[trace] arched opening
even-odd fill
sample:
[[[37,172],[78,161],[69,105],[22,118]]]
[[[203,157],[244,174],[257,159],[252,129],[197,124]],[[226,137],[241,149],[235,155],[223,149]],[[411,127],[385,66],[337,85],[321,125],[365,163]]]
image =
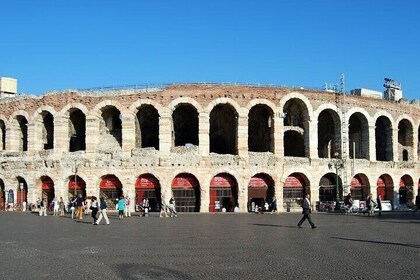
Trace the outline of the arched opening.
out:
[[[102,111],[100,123],[100,135],[103,141],[102,143],[106,143],[106,147],[101,147],[106,150],[107,148],[122,147],[122,120],[121,122],[122,117],[120,111],[116,107],[112,106],[106,106]]]
[[[261,174],[257,174],[251,178],[248,184],[248,212],[254,212],[256,207],[260,207],[264,210],[265,203],[268,203],[269,206],[273,200],[275,194],[274,183],[273,179],[267,174],[259,173]]]
[[[172,181],[172,193],[175,200],[176,204],[175,204],[177,212],[200,212],[200,188],[199,183],[195,176],[187,173],[183,173],[176,176]]]
[[[378,179],[377,184],[377,194],[380,195],[383,200],[387,200],[391,201],[392,204],[393,202],[394,195],[393,186],[394,186],[393,181],[390,175],[386,174],[382,174]]]
[[[375,134],[376,156],[376,161],[393,161],[393,151],[392,130],[392,126],[391,122],[387,117],[381,116],[376,120],[375,127]]]
[[[210,152],[212,153],[237,155],[237,138],[238,114],[232,106],[228,104],[220,104],[215,106],[212,110],[210,114]]]
[[[190,144],[198,146],[198,129],[199,125],[198,114],[197,110],[192,105],[186,104],[179,104],[173,112],[172,116],[173,122],[173,131],[174,135],[173,144],[175,146],[185,146],[186,144]],[[178,201],[175,202],[178,204]]]
[[[337,199],[338,201],[342,200],[343,195],[342,194],[342,185],[341,178],[334,173],[328,173],[323,176],[320,180],[319,185],[319,200],[318,211],[330,211],[334,209]],[[336,190],[338,185],[338,191]]]
[[[326,109],[321,112],[318,118],[318,158],[332,158],[336,151],[341,151],[341,142],[340,133],[341,129],[340,124],[340,120],[338,114],[334,111],[330,109]]]
[[[284,132],[284,156],[297,157],[305,157],[305,152],[304,135],[297,131],[291,130]]]
[[[5,210],[6,200],[5,190],[5,186],[3,181],[4,180],[0,179],[0,210]]]
[[[5,124],[1,119],[0,121],[0,150],[4,151],[5,149],[6,151],[6,128]]]
[[[150,148],[152,147],[159,151],[159,114],[157,110],[151,105],[142,105],[139,109],[136,115],[136,148]]]
[[[411,122],[406,119],[404,119],[399,122],[398,129],[398,142],[399,160],[402,161],[407,161],[412,160],[412,151],[414,142],[413,135],[413,127],[411,123]]]
[[[18,142],[19,140],[19,151],[27,151],[28,149],[28,122],[24,116],[20,116],[20,115],[16,117],[19,127],[18,138],[19,136]]]
[[[42,118],[42,136],[41,134],[44,151],[45,150],[54,149],[54,118],[51,113],[47,111],[43,111],[41,114]]]
[[[283,109],[284,121],[284,156],[303,157],[309,157],[309,117],[308,110],[305,103],[301,100],[296,98],[292,98],[286,102]]]
[[[41,179],[41,184],[42,194],[41,199],[46,199],[48,204],[46,205],[48,205],[47,209],[51,210],[50,207],[51,203],[53,200],[55,196],[55,192],[54,183],[52,179],[50,177],[46,176],[42,176]]]
[[[350,191],[354,200],[365,201],[370,192],[370,185],[367,177],[363,174],[356,174],[352,179],[350,185]]]
[[[235,206],[238,206],[238,188],[236,179],[232,175],[225,173],[220,173],[212,178],[210,185],[210,195],[209,212],[218,212],[226,210],[228,212],[232,212]]]
[[[68,126],[69,151],[74,152],[84,150],[86,149],[86,140],[85,142],[86,134],[86,117],[82,111],[78,109],[71,109],[70,112]]]
[[[271,109],[266,105],[259,104],[251,108],[248,118],[248,147],[249,151],[254,152],[274,152],[274,115]]]
[[[160,211],[161,207],[161,189],[160,184],[157,178],[151,174],[145,174],[138,177],[135,184],[136,198],[136,205],[145,205],[144,201],[148,200],[149,210],[155,212]]]
[[[369,131],[368,122],[366,118],[363,114],[359,113],[355,113],[350,117],[349,124],[349,138],[350,158],[363,159],[369,159]]]
[[[289,211],[292,209],[301,209],[302,201],[306,194],[310,193],[310,185],[309,181],[305,175],[300,173],[292,173],[287,177],[283,187],[283,207]]]
[[[123,196],[123,188],[122,184],[118,178],[114,175],[104,175],[100,183],[100,196],[102,197],[106,200],[107,204],[110,209],[114,208],[115,210],[115,207],[118,202],[119,198]]]
[[[17,209],[22,210],[23,210],[24,206],[24,201],[26,205],[27,204],[27,200],[28,188],[27,183],[25,179],[21,177],[17,177],[18,183],[17,192],[16,202],[17,200]]]
[[[70,177],[68,184],[68,195],[71,200],[73,200],[81,194],[83,198],[86,198],[86,184],[84,180],[80,177],[76,175],[75,177],[74,175]]]
[[[400,205],[404,205],[408,207],[412,207],[413,205],[414,192],[413,191],[414,183],[412,177],[409,175],[405,175],[400,178],[399,189],[399,203]]]

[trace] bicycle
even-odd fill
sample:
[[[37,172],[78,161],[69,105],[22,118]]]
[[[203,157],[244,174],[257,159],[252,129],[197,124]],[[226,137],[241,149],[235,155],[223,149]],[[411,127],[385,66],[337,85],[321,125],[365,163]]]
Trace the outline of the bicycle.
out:
[[[340,212],[343,214],[354,214],[354,215],[358,214],[360,209],[358,209],[360,208],[354,205],[351,205],[350,207],[347,205],[342,205],[340,208]]]

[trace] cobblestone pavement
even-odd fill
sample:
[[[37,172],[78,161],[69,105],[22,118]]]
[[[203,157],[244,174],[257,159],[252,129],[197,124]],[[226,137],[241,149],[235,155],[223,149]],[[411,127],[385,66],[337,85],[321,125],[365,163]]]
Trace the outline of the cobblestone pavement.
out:
[[[1,279],[198,279],[420,279],[420,212],[414,216],[410,213],[384,213],[382,217],[350,216],[335,214],[313,214],[313,219],[319,228],[312,230],[306,221],[302,229],[295,227],[302,215],[297,213],[269,214],[181,214],[176,218],[142,217],[136,216],[120,221],[115,214],[111,214],[111,225],[92,226],[90,217],[76,221],[66,217],[40,217],[30,213],[0,212]]]

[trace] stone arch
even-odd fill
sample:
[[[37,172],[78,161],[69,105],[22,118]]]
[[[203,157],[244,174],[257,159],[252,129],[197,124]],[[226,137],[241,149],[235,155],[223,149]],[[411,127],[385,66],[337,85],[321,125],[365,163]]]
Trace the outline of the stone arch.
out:
[[[49,150],[54,148],[54,137],[55,123],[54,123],[57,113],[51,106],[44,105],[36,110],[32,117],[34,122],[35,129],[34,134],[35,132],[35,144],[37,147],[37,149],[44,150]]]
[[[173,147],[180,146],[186,146],[190,145],[199,146],[199,112],[196,107],[192,104],[188,103],[183,103],[177,102],[176,105],[171,106],[172,112],[172,131],[173,135],[172,140],[173,141],[172,145]]]
[[[307,109],[308,113],[308,120],[309,122],[312,118],[312,115],[314,111],[313,107],[312,107],[311,103],[308,98],[304,95],[298,92],[292,92],[290,93],[289,93],[282,98],[279,103],[280,112],[284,113],[284,107],[287,102],[292,99],[298,99],[302,101],[305,105]]]
[[[273,179],[269,174],[265,173],[255,173],[250,179],[248,183],[248,202],[247,206],[249,212],[254,212],[256,207],[261,207],[263,211],[269,209],[264,209],[265,202],[269,206],[273,201],[275,197],[275,183]]]
[[[65,129],[67,132],[68,150],[71,152],[81,151],[86,149],[86,110],[81,106],[74,106],[72,107],[68,107],[66,111],[62,114],[66,120],[67,124],[66,123]]]
[[[363,173],[359,173],[355,175],[354,175],[350,183],[350,190],[353,199],[362,201],[366,201],[367,196],[368,196],[371,191],[370,185],[368,177],[364,174]]]
[[[210,113],[210,152],[221,154],[227,154],[238,155],[238,111],[229,103],[220,103],[213,107]]]
[[[382,114],[380,115],[377,114],[375,120],[375,139],[376,161],[393,161],[393,129],[392,125],[393,121],[387,116]]]
[[[229,98],[224,98],[218,98],[210,102],[206,108],[206,111],[210,113],[214,108],[215,107],[219,105],[227,104],[233,107],[236,112],[237,112],[238,116],[241,115],[245,114],[239,104],[233,100]]]
[[[251,152],[274,152],[274,112],[271,107],[264,104],[257,104],[249,110],[248,119],[248,150]]]
[[[142,211],[145,211],[145,208],[148,207],[149,211],[156,212],[160,211],[162,201],[161,188],[161,184],[159,179],[153,174],[149,172],[145,172],[147,173],[143,173],[136,177],[135,186],[135,200],[137,205],[141,205]]]
[[[336,202],[342,200],[342,181],[340,176],[335,173],[330,172],[325,174],[320,178],[319,185],[319,191],[320,211],[329,210],[333,210]]]
[[[105,151],[112,150],[116,148],[121,149],[122,145],[122,124],[123,116],[122,111],[112,103],[116,102],[103,102],[102,106],[98,108],[98,114],[100,114],[100,117],[98,117],[99,123],[99,136],[102,140],[98,145],[97,149],[101,151]]]
[[[404,205],[410,208],[413,204],[414,194],[414,183],[413,178],[410,174],[405,174],[400,178],[399,183],[399,203],[400,205]]]
[[[209,212],[218,212],[220,211],[233,212],[235,207],[238,206],[238,182],[235,176],[228,173],[217,173],[211,180],[209,189],[210,195]]]
[[[171,185],[172,192],[172,196],[176,202],[176,212],[200,212],[201,198],[201,188],[198,180],[196,176],[191,173],[186,172],[182,172],[173,177]]]
[[[349,150],[349,155],[352,159],[354,155],[356,159],[369,159],[369,126],[370,128],[369,120],[369,116],[366,111],[358,108],[353,109],[349,110],[348,120],[348,128]]]
[[[6,149],[6,138],[7,132],[6,134],[8,123],[7,119],[4,115],[0,115],[0,151],[5,151]]]
[[[262,99],[256,98],[257,99],[252,99],[245,107],[249,115],[249,112],[254,106],[259,105],[265,105],[270,108],[273,113],[277,113],[278,109],[275,104],[276,103],[271,102],[271,101],[266,99]]]
[[[318,135],[318,158],[334,158],[336,153],[340,153],[341,149],[341,124],[340,117],[337,112],[329,108],[323,109],[325,110],[320,111],[317,117],[318,121],[318,129],[317,127]]]
[[[120,197],[122,197],[124,192],[123,183],[120,178],[123,178],[117,176],[113,173],[110,173],[100,176],[99,191],[99,195],[100,197],[104,197],[107,203],[108,207],[112,209],[117,203]]]
[[[292,209],[296,210],[301,208],[302,202],[306,194],[310,194],[310,181],[306,175],[301,172],[293,172],[287,176],[283,184],[283,207],[289,211]]]
[[[14,139],[10,142],[12,142],[16,145],[16,149],[19,151],[24,152],[28,150],[28,127],[30,118],[29,117],[28,113],[22,110],[18,110],[11,115],[10,119],[10,123],[11,127],[14,131]]]
[[[156,106],[155,102],[136,102],[135,105],[138,107],[133,107],[133,105],[129,109],[133,108],[134,112],[135,118],[135,148],[148,148],[152,147],[159,151],[159,135],[160,119],[160,115],[163,109],[160,105]]]
[[[399,161],[409,161],[413,160],[414,138],[414,133],[413,122],[407,118],[402,118],[398,120],[398,157]]]
[[[377,195],[381,195],[382,200],[388,200],[392,202],[393,204],[394,196],[394,185],[392,177],[388,174],[384,174],[380,175],[377,181]]]
[[[168,104],[168,109],[173,112],[180,104],[188,104],[194,107],[197,111],[197,112],[201,112],[203,111],[203,107],[194,99],[190,97],[179,97],[181,98],[177,98]]]

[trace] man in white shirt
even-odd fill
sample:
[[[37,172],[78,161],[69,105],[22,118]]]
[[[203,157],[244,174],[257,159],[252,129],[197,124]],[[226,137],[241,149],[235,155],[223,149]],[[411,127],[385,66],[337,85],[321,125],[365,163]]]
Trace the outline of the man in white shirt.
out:
[[[303,216],[301,220],[299,222],[297,226],[300,228],[302,228],[302,223],[307,219],[310,224],[312,228],[312,229],[316,228],[315,224],[312,222],[311,215],[311,210],[310,195],[308,194],[306,194],[305,198],[303,201],[302,206],[303,210],[302,212]]]

